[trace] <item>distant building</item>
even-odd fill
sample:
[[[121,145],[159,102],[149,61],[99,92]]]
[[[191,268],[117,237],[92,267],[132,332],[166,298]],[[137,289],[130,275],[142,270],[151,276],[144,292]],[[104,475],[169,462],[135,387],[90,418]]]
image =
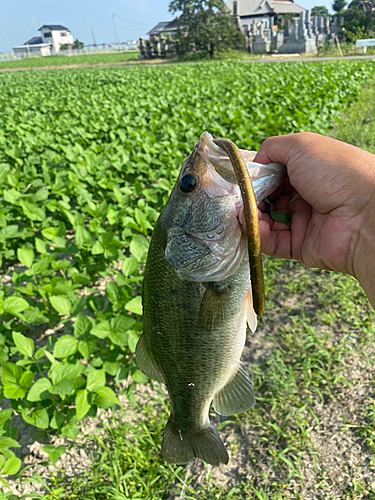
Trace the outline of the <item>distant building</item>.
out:
[[[160,22],[151,30],[147,34],[152,40],[155,36],[171,34],[169,35],[176,35],[178,30],[182,32],[187,32],[186,27],[182,25],[178,17],[173,20],[166,22]]]
[[[20,46],[13,47],[14,54],[19,56],[36,55],[47,56],[53,54],[58,54],[62,45],[66,45],[68,49],[73,47],[73,37],[68,28],[61,25],[44,25],[37,31],[41,31],[41,36],[32,38]]]
[[[297,4],[292,0],[229,0],[227,6],[233,15],[237,17],[242,26],[247,27],[255,19],[267,17],[271,17],[276,19],[281,20],[285,14],[294,14],[297,16],[306,10]]]

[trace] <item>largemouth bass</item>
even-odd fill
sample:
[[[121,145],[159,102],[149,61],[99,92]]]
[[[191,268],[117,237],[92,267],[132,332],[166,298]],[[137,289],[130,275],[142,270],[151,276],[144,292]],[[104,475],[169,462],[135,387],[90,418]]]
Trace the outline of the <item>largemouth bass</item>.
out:
[[[171,414],[163,435],[162,456],[168,463],[185,464],[197,457],[212,465],[227,464],[229,459],[226,449],[209,419],[209,411],[212,401],[215,411],[224,416],[243,412],[253,407],[255,400],[253,384],[240,361],[246,337],[246,323],[255,332],[257,319],[253,309],[246,235],[241,194],[229,157],[214,143],[211,135],[205,131],[191,154],[184,162],[179,177],[167,203],[155,226],[149,249],[144,275],[143,290],[144,329],[137,345],[136,356],[141,370],[149,377],[166,384],[171,402]],[[252,163],[255,152],[240,150],[245,160],[252,180],[257,203],[273,192],[286,176],[286,168],[278,164],[263,165]]]

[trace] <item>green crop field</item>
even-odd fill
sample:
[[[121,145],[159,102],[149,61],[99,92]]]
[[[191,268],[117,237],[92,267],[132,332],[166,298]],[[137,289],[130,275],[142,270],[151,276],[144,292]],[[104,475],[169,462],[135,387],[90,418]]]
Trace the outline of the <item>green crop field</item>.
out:
[[[29,68],[51,68],[65,66],[74,66],[102,64],[117,64],[124,63],[128,61],[136,61],[139,57],[140,53],[136,51],[131,51],[129,52],[103,53],[91,54],[86,54],[71,56],[60,55],[44,57],[34,57],[5,61],[0,61],[0,69]]]
[[[142,402],[139,397],[147,380],[137,367],[133,352],[142,327],[141,292],[142,274],[152,229],[176,179],[180,166],[204,130],[234,140],[241,148],[256,149],[267,136],[306,130],[333,134],[356,143],[365,125],[359,117],[367,115],[366,142],[357,145],[371,149],[375,142],[370,99],[360,110],[363,89],[375,76],[375,62],[298,63],[267,65],[222,62],[188,66],[119,68],[93,68],[0,74],[0,345],[2,410],[0,414],[0,466],[4,497],[11,499],[8,487],[17,482],[8,476],[22,471],[19,449],[24,424],[43,443],[48,465],[62,462],[67,446],[82,441],[82,424],[119,404],[119,396],[128,398],[128,411],[116,411],[103,433],[85,439],[84,448],[93,452],[90,469],[75,478],[66,476],[65,468],[45,469],[45,475],[33,477],[44,489],[33,498],[58,499],[178,499],[185,478],[185,498],[220,499],[258,499],[307,498],[306,490],[320,498],[375,498],[375,487],[367,476],[358,476],[354,464],[339,497],[329,496],[331,479],[329,465],[323,465],[319,431],[327,428],[325,409],[343,404],[357,383],[345,369],[356,362],[365,370],[370,342],[374,340],[373,314],[359,286],[349,277],[303,269],[300,265],[266,259],[268,312],[253,341],[258,351],[252,351],[252,339],[243,354],[259,395],[256,409],[244,415],[216,422],[227,440],[235,469],[218,468],[222,475],[198,463],[187,469],[169,466],[159,458],[160,434],[166,419],[165,395],[156,383]],[[366,467],[373,472],[375,408],[368,394],[361,399],[358,419],[343,410],[338,431],[359,439],[366,453]],[[348,109],[356,113],[355,125],[347,114],[346,127],[331,128]],[[64,444],[54,444],[55,435],[65,439]],[[23,475],[30,477],[34,469],[28,468]]]

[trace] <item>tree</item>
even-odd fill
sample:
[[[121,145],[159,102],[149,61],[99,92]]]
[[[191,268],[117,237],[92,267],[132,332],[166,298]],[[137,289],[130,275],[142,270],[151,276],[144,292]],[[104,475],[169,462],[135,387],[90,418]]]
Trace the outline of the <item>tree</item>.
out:
[[[341,14],[343,10],[347,3],[345,0],[334,0],[332,7],[333,9],[337,14]]]
[[[366,24],[364,33],[367,34],[370,32],[373,18],[373,12],[375,9],[375,0],[359,0],[359,8],[365,12],[366,14]]]
[[[169,7],[170,13],[182,12],[180,19],[183,25],[188,28],[188,32],[184,46],[189,49],[193,45],[199,50],[209,53],[211,59],[215,58],[216,53],[226,48],[238,48],[244,46],[244,37],[235,24],[232,16],[225,4],[223,0],[171,0]]]
[[[80,41],[77,39],[76,39],[73,44],[73,49],[80,49],[84,48],[84,43]]]
[[[366,4],[364,5],[362,0],[353,0],[349,5],[347,10],[343,11],[345,33],[346,37],[353,42],[359,38],[363,38],[370,33],[375,31],[375,16],[372,9],[370,11],[370,5],[366,2],[369,0],[365,0]],[[375,8],[375,1],[372,0],[373,8]]]
[[[311,16],[321,17],[325,17],[329,16],[329,12],[327,8],[324,6],[315,6],[311,11]]]

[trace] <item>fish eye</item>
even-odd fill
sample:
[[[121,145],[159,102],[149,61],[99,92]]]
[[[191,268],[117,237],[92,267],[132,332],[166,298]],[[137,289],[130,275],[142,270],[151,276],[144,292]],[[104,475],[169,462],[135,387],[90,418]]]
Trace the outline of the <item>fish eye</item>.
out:
[[[189,173],[187,174],[186,174],[182,177],[181,178],[179,182],[179,187],[182,193],[191,193],[196,188],[197,184],[197,180],[194,174]]]

